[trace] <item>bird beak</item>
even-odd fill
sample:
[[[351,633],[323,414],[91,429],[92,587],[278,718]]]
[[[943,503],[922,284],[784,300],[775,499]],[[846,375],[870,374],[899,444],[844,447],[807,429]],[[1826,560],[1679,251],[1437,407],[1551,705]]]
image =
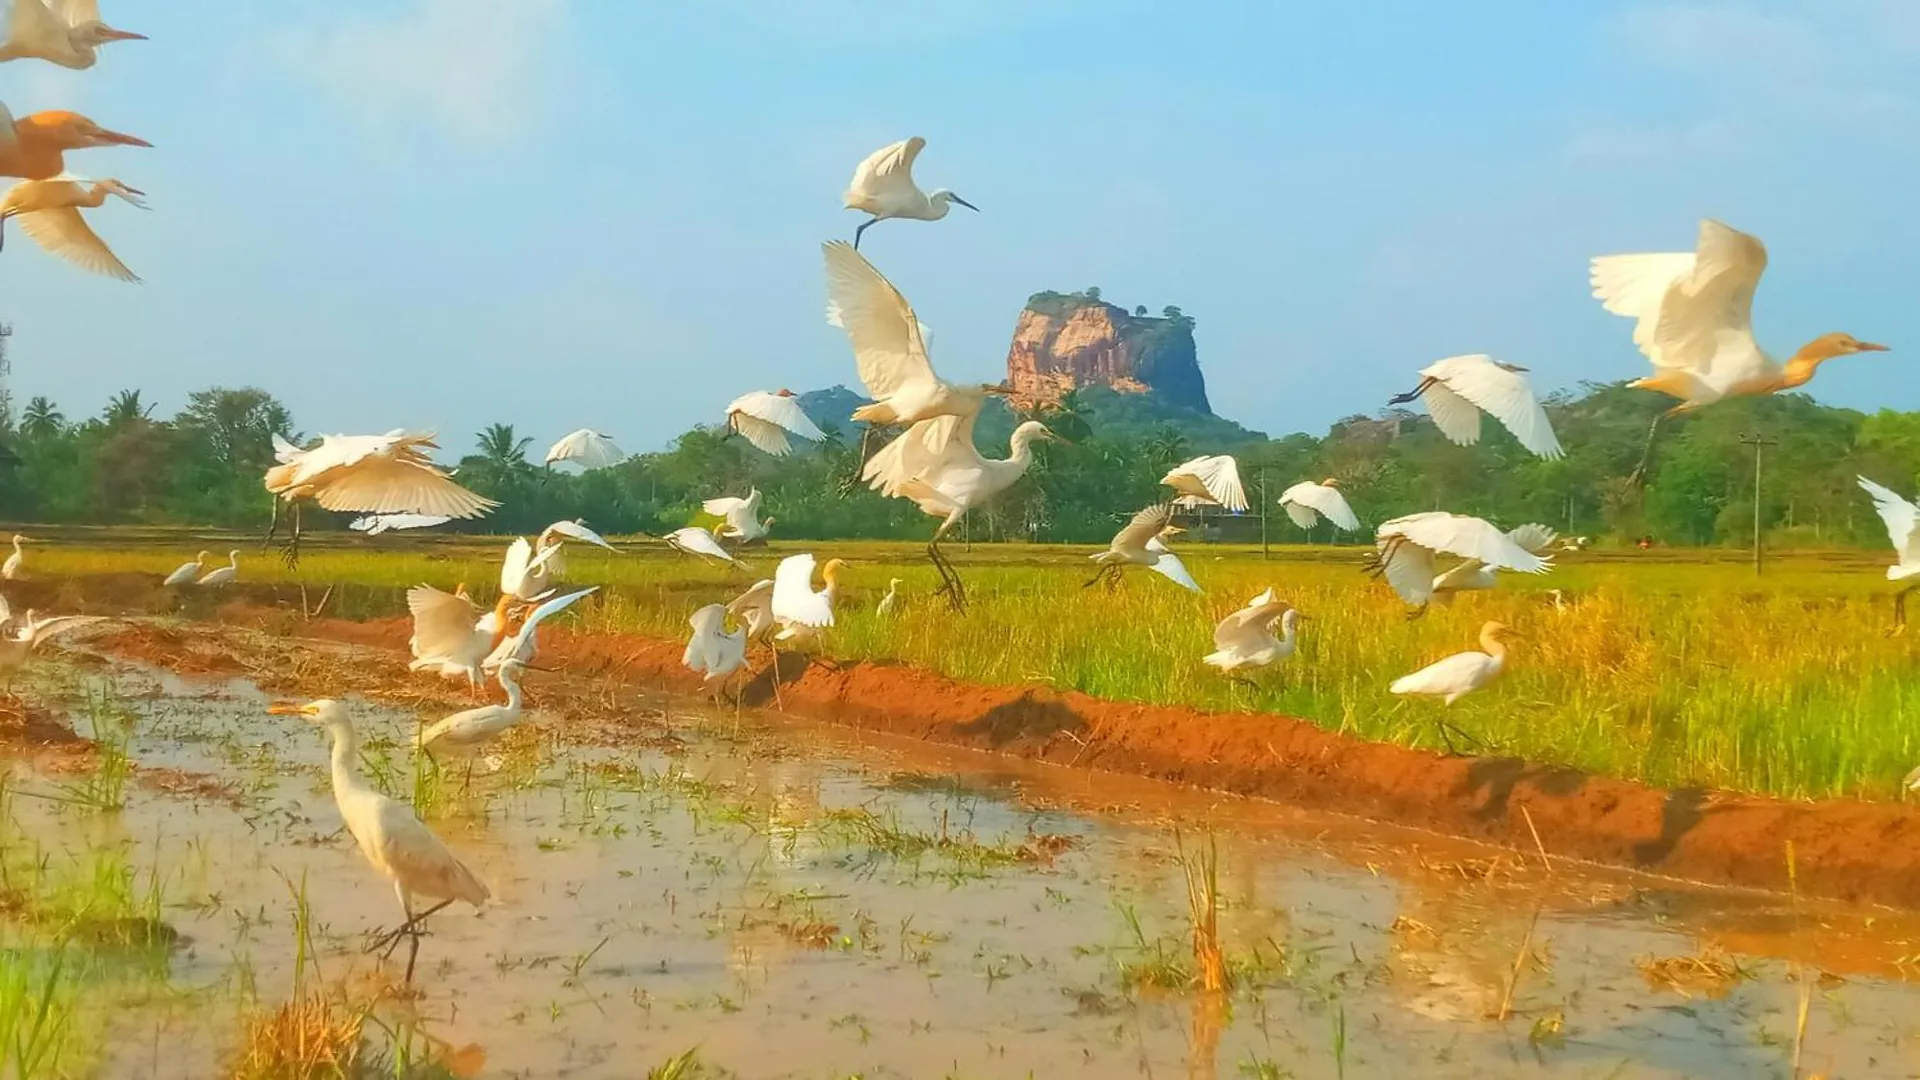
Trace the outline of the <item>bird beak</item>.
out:
[[[306,705],[290,702],[274,702],[267,707],[267,713],[273,715],[296,716],[303,716],[308,715],[310,711]]]
[[[98,31],[101,38],[108,41],[149,40],[147,36],[142,34],[120,30],[110,27],[102,26]]]
[[[993,396],[1006,396],[1012,393],[1011,388],[1004,384],[983,384],[982,389],[985,394]]]
[[[1860,351],[1890,351],[1888,346],[1881,344],[1866,342],[1861,342],[1857,344]]]
[[[94,132],[90,144],[94,146],[109,145],[122,145],[152,148],[152,143],[135,136],[104,129],[100,129]]]
[[[976,212],[979,212],[979,208],[968,202],[959,196],[949,193],[949,197],[951,201]]]

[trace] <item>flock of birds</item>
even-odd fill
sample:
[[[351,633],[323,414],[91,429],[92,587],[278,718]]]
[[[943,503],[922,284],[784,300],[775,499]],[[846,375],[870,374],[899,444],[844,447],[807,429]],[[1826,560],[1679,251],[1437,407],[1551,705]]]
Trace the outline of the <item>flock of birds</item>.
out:
[[[917,136],[880,149],[858,164],[842,203],[866,214],[852,241],[823,245],[829,323],[846,331],[868,399],[850,418],[865,425],[857,480],[938,520],[926,549],[951,607],[964,610],[965,586],[940,545],[965,516],[1008,490],[1030,469],[1035,443],[1061,438],[1037,419],[1014,427],[1005,458],[987,458],[975,447],[975,421],[988,398],[1011,392],[1005,384],[949,382],[931,364],[929,332],[900,291],[857,250],[865,231],[882,220],[942,220],[953,205],[979,209],[947,189],[921,191],[911,171],[926,142]],[[1617,255],[1592,259],[1590,284],[1605,309],[1634,320],[1633,340],[1656,370],[1633,384],[1678,399],[1661,419],[1739,396],[1768,394],[1803,385],[1828,359],[1886,348],[1838,332],[1817,337],[1782,362],[1761,349],[1752,333],[1750,307],[1767,258],[1759,239],[1709,219],[1693,252]],[[494,679],[507,700],[463,710],[420,729],[417,746],[430,755],[473,763],[523,716],[522,674],[534,665],[540,624],[597,590],[558,591],[567,542],[612,546],[579,522],[558,522],[533,539],[515,539],[502,562],[499,597],[491,607],[424,585],[410,590],[412,670],[465,680],[476,693]],[[327,435],[305,448],[277,437],[264,484],[274,499],[273,537],[284,502],[290,515],[288,557],[297,560],[303,503],[360,515],[351,528],[369,535],[483,516],[498,504],[465,488],[432,461],[433,435],[396,429],[383,435]],[[143,207],[142,192],[114,179],[92,181],[64,172],[66,151],[151,144],[67,111],[40,112],[15,120],[0,104],[0,174],[22,180],[0,198],[0,231],[13,218],[38,245],[90,271],[137,281],[80,214],[114,196]],[[332,736],[332,785],[343,819],[366,858],[393,884],[406,919],[374,943],[390,950],[408,939],[410,980],[423,920],[455,900],[481,905],[490,891],[405,804],[384,796],[359,776],[355,733],[345,705],[331,698],[272,710],[309,719]],[[1494,588],[1500,572],[1544,573],[1556,555],[1585,545],[1536,523],[1505,531],[1480,518],[1436,511],[1400,516],[1379,526],[1369,567],[1417,612],[1462,591]],[[694,611],[683,663],[717,687],[747,668],[749,647],[764,641],[778,666],[780,647],[807,651],[832,624],[844,561],[801,553],[782,558],[771,578]],[[1473,446],[1490,416],[1532,454],[1552,459],[1565,453],[1524,369],[1476,353],[1443,359],[1422,369],[1417,387],[1392,402],[1422,401],[1443,436]],[[1138,511],[1097,554],[1094,583],[1117,587],[1127,567],[1144,567],[1196,593],[1200,588],[1166,540],[1179,534],[1177,508],[1205,503],[1244,513],[1249,503],[1233,456],[1196,457],[1166,473],[1171,500]],[[11,0],[0,61],[35,58],[76,69],[90,68],[103,44],[142,37],[102,23],[96,0]],[[1268,589],[1219,622],[1205,662],[1237,680],[1294,654],[1302,614]],[[677,529],[661,539],[683,553],[738,565],[738,547],[764,542],[774,524],[757,490],[704,502],[718,525]],[[1507,663],[1507,627],[1488,621],[1475,649],[1447,657],[1392,682],[1391,692],[1455,701],[1497,679]],[[743,393],[724,412],[727,429],[772,456],[825,437],[787,389]],[[1920,583],[1916,505],[1863,478],[1900,556],[1888,578],[1908,582],[1895,597],[1896,625],[1904,625],[1905,594]],[[1277,500],[1296,525],[1354,531],[1361,525],[1334,478],[1293,484]],[[16,619],[0,598],[0,672],[14,672],[39,643],[90,618]],[[604,433],[582,428],[554,443],[545,462],[606,469],[627,457]],[[237,580],[238,555],[209,573],[204,552],[166,578],[168,586],[217,586]],[[0,578],[22,576],[22,538],[17,536]],[[898,608],[900,579],[894,577],[877,610],[884,618]],[[1640,463],[1643,474],[1661,422],[1656,418]],[[869,455],[875,439],[900,429]]]

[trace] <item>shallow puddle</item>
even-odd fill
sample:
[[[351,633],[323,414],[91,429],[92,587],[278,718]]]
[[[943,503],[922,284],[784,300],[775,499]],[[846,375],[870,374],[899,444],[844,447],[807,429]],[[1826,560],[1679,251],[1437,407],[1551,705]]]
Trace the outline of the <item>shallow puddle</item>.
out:
[[[372,1015],[469,1076],[637,1077],[694,1048],[713,1074],[752,1077],[1788,1077],[1798,1040],[1802,1076],[1905,1077],[1920,1073],[1920,997],[1906,980],[1920,925],[1912,916],[1811,906],[1580,868],[1299,810],[758,717],[674,702],[632,718],[644,749],[585,746],[538,712],[510,741],[497,771],[442,777],[432,824],[495,891],[482,913],[455,906],[433,918],[409,1000],[387,996]],[[266,697],[242,681],[186,679],[116,664],[67,676],[130,720],[129,756],[140,767],[117,814],[68,801],[86,778],[14,764],[6,843],[83,877],[111,852],[142,896],[158,881],[160,918],[180,938],[143,951],[86,1002],[106,1016],[108,1049],[97,1076],[222,1076],[250,1014],[287,1000],[296,974],[295,893],[304,888],[317,953],[303,979],[367,996],[398,981],[405,950],[386,964],[363,952],[370,931],[397,923],[398,902],[344,834],[327,785],[325,735],[300,719],[265,715]],[[1184,988],[1195,971],[1189,880],[1216,850],[1219,939],[1233,989],[1223,997]],[[354,700],[368,771],[401,796],[412,792],[411,715]]]

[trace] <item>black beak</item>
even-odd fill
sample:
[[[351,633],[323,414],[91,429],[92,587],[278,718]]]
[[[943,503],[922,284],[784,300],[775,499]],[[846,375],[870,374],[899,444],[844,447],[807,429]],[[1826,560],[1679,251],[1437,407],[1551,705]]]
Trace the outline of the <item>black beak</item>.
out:
[[[951,201],[976,212],[979,212],[979,208],[959,196],[950,194],[949,197]]]

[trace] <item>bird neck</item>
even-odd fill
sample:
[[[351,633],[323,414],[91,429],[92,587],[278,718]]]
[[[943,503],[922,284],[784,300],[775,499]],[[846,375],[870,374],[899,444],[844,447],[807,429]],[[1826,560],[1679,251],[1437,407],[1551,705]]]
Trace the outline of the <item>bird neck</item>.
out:
[[[328,726],[332,738],[331,759],[332,782],[337,799],[345,794],[368,790],[366,783],[360,776],[357,769],[358,747],[357,735],[351,725],[342,723]]]
[[[517,678],[503,668],[497,676],[499,682],[507,694],[507,708],[511,711],[517,713],[522,709],[522,690]]]
[[[1282,645],[1290,647],[1294,644],[1296,633],[1296,620],[1289,617],[1283,616],[1281,623],[1282,634],[1281,641]]]
[[[1492,658],[1496,665],[1503,665],[1507,655],[1507,648],[1496,633],[1483,630],[1480,636],[1480,644],[1483,651]]]
[[[1834,349],[1824,338],[1818,338],[1802,346],[1784,365],[1784,369],[1775,389],[1787,389],[1803,385],[1813,378],[1821,364],[1842,354]]]

